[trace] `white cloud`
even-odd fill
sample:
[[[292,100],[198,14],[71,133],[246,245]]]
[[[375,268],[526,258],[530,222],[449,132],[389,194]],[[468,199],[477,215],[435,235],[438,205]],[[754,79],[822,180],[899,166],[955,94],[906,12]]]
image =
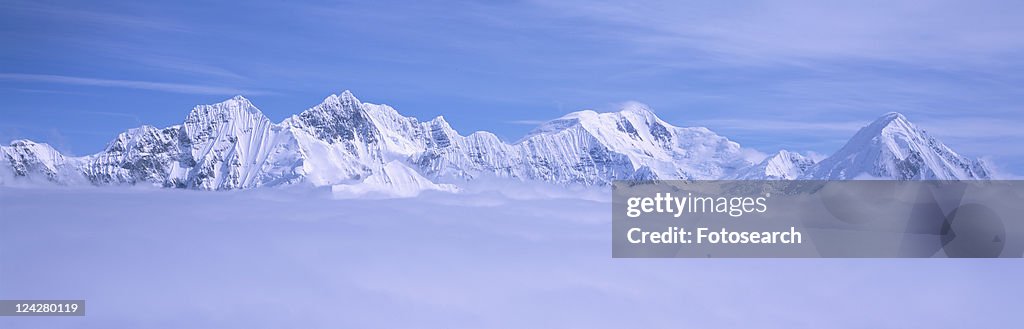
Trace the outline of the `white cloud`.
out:
[[[324,191],[280,190],[209,192],[131,188],[0,188],[0,207],[3,211],[0,251],[0,274],[4,279],[4,296],[30,299],[85,298],[90,305],[88,316],[75,320],[78,327],[122,327],[128,317],[133,325],[150,328],[248,327],[325,328],[574,328],[677,327],[682,321],[693,327],[744,327],[757,322],[767,328],[817,327],[855,328],[874,327],[878,317],[895,327],[937,327],[963,322],[986,328],[1015,321],[1017,298],[1024,290],[1017,280],[1024,269],[1023,263],[981,259],[970,263],[947,261],[919,262],[860,259],[806,260],[764,259],[610,259],[610,203],[565,199],[518,200],[497,196],[483,204],[464,204],[460,195],[394,200],[331,200]],[[60,318],[1,317],[0,327],[50,327]],[[958,310],[936,317],[935,309]]]

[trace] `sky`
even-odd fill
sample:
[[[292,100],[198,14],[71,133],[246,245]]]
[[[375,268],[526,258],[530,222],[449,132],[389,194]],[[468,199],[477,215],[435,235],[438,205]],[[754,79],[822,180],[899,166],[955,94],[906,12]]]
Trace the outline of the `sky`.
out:
[[[218,102],[240,93],[277,122],[347,88],[365,102],[390,104],[404,114],[427,120],[441,114],[462,134],[485,129],[514,142],[539,123],[583,108],[610,112],[626,101],[647,103],[661,118],[678,126],[705,126],[743,145],[768,153],[783,149],[830,155],[859,128],[887,112],[898,111],[962,154],[990,159],[1002,173],[1024,174],[1024,86],[1024,3],[1017,1],[666,1],[662,2],[614,1],[243,1],[0,1],[0,143],[21,137],[46,142],[67,153],[81,155],[97,152],[120,131],[143,124],[166,126],[180,123],[193,106]]]

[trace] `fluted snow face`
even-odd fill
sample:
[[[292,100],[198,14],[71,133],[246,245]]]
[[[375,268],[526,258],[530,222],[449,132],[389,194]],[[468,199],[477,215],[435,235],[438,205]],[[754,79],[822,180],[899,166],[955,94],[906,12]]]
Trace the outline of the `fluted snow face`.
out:
[[[132,184],[147,183],[159,186],[214,190],[243,188],[271,185],[297,180],[298,176],[290,166],[295,160],[288,144],[292,138],[276,126],[245,98],[237,96],[219,104],[197,106],[187,116],[183,124],[162,129],[146,126],[133,129],[118,135],[103,152],[87,157],[87,165],[82,169],[94,184]]]
[[[426,125],[420,122],[415,118],[405,117],[389,106],[365,103],[361,103],[365,114],[375,128],[379,135],[379,139],[382,144],[382,150],[389,153],[384,156],[405,158],[423,150],[427,143],[426,135],[429,131]],[[439,118],[435,121],[443,121],[443,118]]]
[[[289,177],[274,177],[265,175],[264,171],[273,169],[266,166],[267,161],[281,155],[280,144],[291,142],[291,137],[278,128],[259,110],[245,98],[239,96],[218,104],[197,106],[188,115],[182,127],[184,134],[183,144],[194,163],[190,168],[175,173],[175,181],[184,181],[188,187],[211,190],[220,189],[232,189],[259,186],[283,180],[287,181]]]
[[[863,128],[840,150],[811,169],[804,177],[816,179],[873,179],[924,180],[957,180],[990,179],[990,171],[982,162],[961,156],[945,145],[911,123],[900,113],[889,113]]]

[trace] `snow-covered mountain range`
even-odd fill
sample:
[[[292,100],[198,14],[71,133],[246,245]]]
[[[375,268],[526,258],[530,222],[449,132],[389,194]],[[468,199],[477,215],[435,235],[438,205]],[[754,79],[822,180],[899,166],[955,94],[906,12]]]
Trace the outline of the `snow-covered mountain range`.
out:
[[[658,118],[645,106],[632,103],[613,113],[575,112],[541,125],[518,142],[508,144],[487,131],[461,136],[441,116],[425,122],[403,116],[390,106],[363,103],[347,91],[327,97],[322,103],[275,124],[256,107],[241,95],[217,104],[196,106],[181,124],[163,128],[143,126],[121,133],[99,153],[80,157],[65,156],[48,145],[20,139],[0,148],[0,184],[24,180],[71,184],[115,185],[140,184],[207,190],[226,190],[302,183],[332,187],[337,193],[379,193],[412,195],[424,190],[456,191],[460,183],[484,178],[518,181],[539,181],[557,184],[606,185],[615,180],[678,179],[700,180],[713,179],[937,179],[948,180],[991,179],[991,172],[982,161],[961,156],[908,121],[902,114],[890,113],[864,127],[836,153],[818,162],[785,149],[758,162],[751,161],[752,151],[703,127],[676,127]]]

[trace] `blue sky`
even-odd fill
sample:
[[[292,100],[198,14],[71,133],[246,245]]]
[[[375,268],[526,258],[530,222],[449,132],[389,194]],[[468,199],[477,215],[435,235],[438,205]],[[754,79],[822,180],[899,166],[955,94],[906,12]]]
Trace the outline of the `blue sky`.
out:
[[[963,154],[989,157],[1005,172],[1024,174],[1024,87],[1024,3],[1017,1],[861,1],[821,3],[817,1],[699,1],[633,2],[615,1],[373,2],[317,1],[173,2],[145,1],[4,1],[0,2],[0,139],[28,138],[51,143],[60,150],[79,155],[98,151],[118,132],[144,123],[163,127],[181,122],[193,105],[218,102],[236,94],[246,95],[275,122],[316,104],[326,96],[348,88],[364,101],[390,104],[404,114],[427,119],[442,114],[462,133],[487,129],[513,142],[540,122],[579,109],[611,110],[626,100],[647,103],[663,119],[679,126],[703,125],[745,145],[770,153],[781,148],[827,154],[836,150],[859,127],[888,111],[900,111]]]

